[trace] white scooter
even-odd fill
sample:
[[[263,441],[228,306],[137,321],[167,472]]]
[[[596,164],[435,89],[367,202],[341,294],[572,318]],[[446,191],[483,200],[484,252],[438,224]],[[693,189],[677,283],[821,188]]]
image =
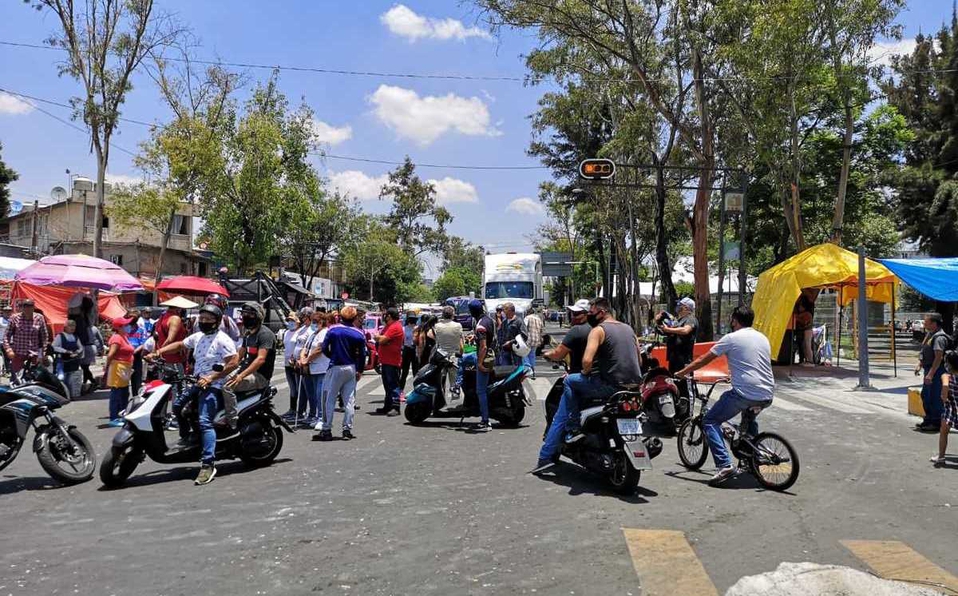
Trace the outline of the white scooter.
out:
[[[131,399],[123,415],[124,425],[113,438],[112,446],[104,457],[99,470],[100,479],[107,487],[119,487],[146,457],[163,464],[193,463],[200,461],[201,444],[183,447],[167,445],[164,432],[167,422],[167,412],[175,396],[175,387],[181,386],[187,392],[198,379],[182,375],[175,366],[163,365],[161,369],[161,380],[147,382],[140,394]],[[273,410],[272,400],[277,390],[270,386],[263,390],[237,395],[238,424],[235,431],[225,422],[224,411],[220,410],[214,420],[217,435],[216,460],[239,458],[250,467],[262,467],[270,465],[280,453],[283,445],[283,430],[294,432]]]

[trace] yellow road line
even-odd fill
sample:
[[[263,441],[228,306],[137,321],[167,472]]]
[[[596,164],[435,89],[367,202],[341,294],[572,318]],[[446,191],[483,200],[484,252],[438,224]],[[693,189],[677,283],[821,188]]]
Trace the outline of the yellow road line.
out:
[[[717,591],[700,561],[685,537],[684,532],[665,530],[646,530],[623,528],[625,537],[636,572],[640,578],[642,593],[646,596],[717,596]]]
[[[895,580],[925,582],[947,586],[951,590],[958,593],[958,578],[930,561],[900,541],[844,540],[840,542],[879,575],[886,579]]]

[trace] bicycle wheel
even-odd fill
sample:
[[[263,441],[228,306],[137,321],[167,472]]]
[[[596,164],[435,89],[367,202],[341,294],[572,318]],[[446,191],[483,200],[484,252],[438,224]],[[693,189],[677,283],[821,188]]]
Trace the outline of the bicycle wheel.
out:
[[[686,421],[681,425],[677,436],[679,457],[683,465],[690,470],[699,470],[704,464],[708,455],[708,447],[700,416]]]
[[[791,487],[797,480],[800,469],[799,459],[796,451],[786,439],[775,433],[760,433],[752,440],[755,448],[751,457],[751,467],[759,483],[764,487],[771,490],[784,491]]]

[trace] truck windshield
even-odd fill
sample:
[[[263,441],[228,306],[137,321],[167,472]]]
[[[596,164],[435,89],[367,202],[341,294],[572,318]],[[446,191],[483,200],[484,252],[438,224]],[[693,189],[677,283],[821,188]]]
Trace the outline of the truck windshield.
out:
[[[533,282],[487,282],[485,289],[485,299],[504,299],[508,298],[525,299],[532,299],[534,292],[534,286]]]

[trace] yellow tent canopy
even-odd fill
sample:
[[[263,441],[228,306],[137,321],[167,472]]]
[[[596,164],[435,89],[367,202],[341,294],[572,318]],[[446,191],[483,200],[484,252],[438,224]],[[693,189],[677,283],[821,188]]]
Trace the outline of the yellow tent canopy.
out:
[[[858,255],[830,243],[824,243],[810,248],[767,270],[760,275],[752,303],[755,314],[755,327],[767,336],[773,348],[774,355],[780,347],[797,301],[803,289],[834,289],[839,292],[839,302],[843,307],[858,297]],[[866,296],[868,300],[887,303],[892,301],[898,281],[894,274],[883,265],[870,259],[866,259]]]

